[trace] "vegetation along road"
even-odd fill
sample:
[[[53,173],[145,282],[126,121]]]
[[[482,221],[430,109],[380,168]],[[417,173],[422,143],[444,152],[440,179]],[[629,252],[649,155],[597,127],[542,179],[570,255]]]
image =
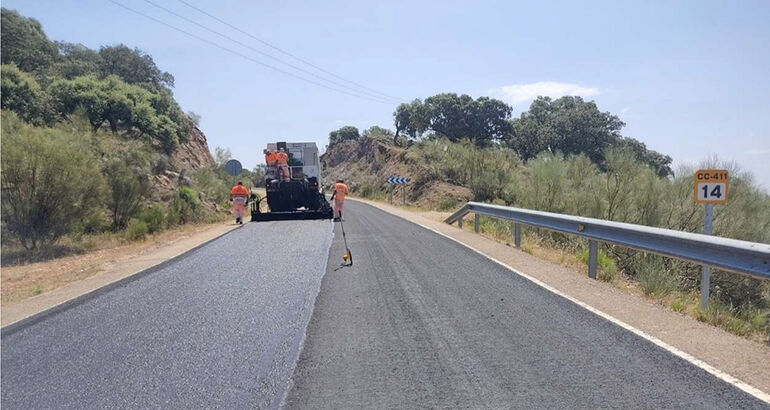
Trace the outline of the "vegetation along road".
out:
[[[763,408],[766,404],[639,337],[547,291],[462,246],[411,223],[364,204],[350,202],[347,209],[345,225],[355,265],[340,268],[343,246],[338,224],[333,238],[327,221],[253,223],[245,226],[158,270],[62,312],[2,335],[3,365],[2,405],[7,408],[32,407],[156,407],[170,404],[191,407],[278,407],[281,403],[290,408],[523,407]]]

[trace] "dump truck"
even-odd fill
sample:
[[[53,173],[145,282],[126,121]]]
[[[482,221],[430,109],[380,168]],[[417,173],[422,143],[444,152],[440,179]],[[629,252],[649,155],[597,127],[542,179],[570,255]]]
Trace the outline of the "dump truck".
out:
[[[285,180],[279,176],[278,170],[274,167],[267,166],[265,178],[266,197],[252,202],[251,207],[251,218],[253,222],[283,220],[333,219],[333,210],[322,191],[321,169],[317,145],[312,142],[299,142],[293,143],[278,142],[267,144],[267,150],[278,151],[282,148],[289,155],[289,179]],[[262,211],[261,203],[266,200],[269,211]]]

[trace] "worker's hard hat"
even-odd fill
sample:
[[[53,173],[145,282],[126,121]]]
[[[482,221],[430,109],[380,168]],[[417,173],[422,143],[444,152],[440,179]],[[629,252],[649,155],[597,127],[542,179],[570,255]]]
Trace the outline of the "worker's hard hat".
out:
[[[264,154],[268,154],[270,151],[268,149],[264,149],[263,152]]]
[[[282,147],[278,149],[280,150],[279,151],[283,152],[284,150],[284,148]]]

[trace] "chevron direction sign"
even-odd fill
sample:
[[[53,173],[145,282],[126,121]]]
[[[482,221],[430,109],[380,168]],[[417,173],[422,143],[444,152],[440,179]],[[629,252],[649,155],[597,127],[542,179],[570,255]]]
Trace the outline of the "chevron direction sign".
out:
[[[404,184],[408,183],[410,179],[407,177],[389,177],[387,181],[390,184]]]

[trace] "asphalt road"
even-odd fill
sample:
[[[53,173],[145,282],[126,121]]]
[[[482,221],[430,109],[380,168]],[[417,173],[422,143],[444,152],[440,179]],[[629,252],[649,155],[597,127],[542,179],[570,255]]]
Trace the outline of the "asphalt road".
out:
[[[4,333],[2,339],[2,409],[53,408],[256,408],[277,407],[285,393],[324,273],[332,236],[330,221],[298,221],[247,224],[165,267],[13,333]]]
[[[337,224],[326,273],[286,403],[288,408],[757,408],[768,408],[764,403],[666,351],[540,287],[456,243],[372,207],[350,201],[346,206],[345,227],[355,266],[339,269],[340,257],[344,252]]]

